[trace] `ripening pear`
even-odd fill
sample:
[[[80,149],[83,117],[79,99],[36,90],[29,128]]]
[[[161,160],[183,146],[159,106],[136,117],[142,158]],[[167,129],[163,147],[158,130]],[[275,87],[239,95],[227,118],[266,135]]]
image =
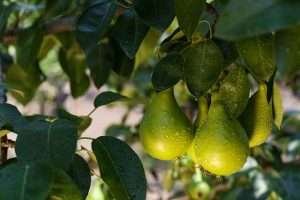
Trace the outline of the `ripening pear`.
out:
[[[243,166],[247,159],[249,152],[249,148],[248,139],[245,131],[240,124],[236,119],[230,117],[227,113],[217,94],[213,94],[212,98],[212,102],[209,108],[207,120],[203,126],[198,127],[194,141],[194,145],[197,164],[201,165],[203,168],[211,173],[218,175],[229,175],[234,173],[240,170]]]
[[[190,122],[178,105],[176,101],[173,93],[173,89],[167,89],[154,95],[147,106],[146,111],[140,126],[140,135],[141,141],[144,147],[145,151],[153,157],[162,160],[171,160],[175,159],[180,156],[186,152],[193,139],[192,127]]]
[[[205,123],[207,119],[208,109],[208,103],[206,97],[203,96],[198,99],[198,114],[196,119],[194,128],[195,130],[197,129]],[[188,156],[196,163],[196,155],[194,149],[194,139],[190,146],[187,152]]]
[[[273,90],[272,100],[273,108],[273,115],[274,123],[279,130],[281,127],[282,122],[283,118],[283,111],[282,98],[280,88],[274,81]]]
[[[274,37],[271,33],[266,35],[260,36],[239,41],[236,44],[239,54],[246,64],[246,67],[258,82],[268,81],[273,74],[275,70],[275,42]]]
[[[242,124],[246,131],[248,135],[249,139],[249,143],[250,147],[258,146],[266,141],[270,134],[272,129],[272,111],[271,107],[268,102],[267,95],[267,88],[266,84],[262,83],[258,85],[258,90],[250,99],[246,109],[244,113],[242,114],[241,119]]]

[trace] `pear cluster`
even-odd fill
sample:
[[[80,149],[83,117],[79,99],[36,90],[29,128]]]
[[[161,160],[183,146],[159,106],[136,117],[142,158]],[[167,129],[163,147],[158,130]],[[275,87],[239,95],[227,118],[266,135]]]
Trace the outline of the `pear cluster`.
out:
[[[146,152],[156,159],[165,160],[173,160],[186,154],[198,165],[212,174],[227,176],[239,171],[245,165],[251,149],[266,142],[271,133],[273,124],[280,128],[283,113],[279,87],[274,82],[271,86],[268,82],[275,70],[272,36],[264,36],[264,37],[241,41],[236,46],[244,65],[236,63],[231,65],[228,69],[224,69],[223,64],[224,59],[221,51],[213,41],[204,41],[190,46],[183,51],[184,62],[183,71],[183,78],[189,90],[196,98],[198,102],[198,114],[194,123],[188,119],[177,103],[171,88],[155,93],[148,104],[142,121],[140,125],[140,138]]]

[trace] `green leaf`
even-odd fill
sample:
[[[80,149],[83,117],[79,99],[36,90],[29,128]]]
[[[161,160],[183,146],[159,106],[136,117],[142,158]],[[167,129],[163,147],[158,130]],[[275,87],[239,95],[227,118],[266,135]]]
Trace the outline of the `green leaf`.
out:
[[[34,96],[36,91],[43,80],[44,77],[42,75],[39,68],[38,64],[36,63],[35,65],[24,68],[16,64],[9,67],[6,73],[5,80],[6,85],[7,84],[8,88],[12,88],[9,91],[15,99],[16,98],[21,104],[25,105],[31,101]]]
[[[73,161],[70,166],[70,167],[67,172],[79,189],[83,198],[84,200],[88,194],[90,187],[91,183],[91,179],[90,170],[88,165],[84,159],[80,156],[76,154]]]
[[[18,33],[16,46],[17,62],[21,67],[26,68],[27,68],[35,64],[37,61],[38,56],[43,39],[43,34],[42,27],[38,24],[34,24],[34,25]]]
[[[106,129],[105,135],[108,136],[118,137],[119,136],[126,136],[124,137],[131,135],[132,135],[132,131],[130,130],[130,126],[122,125],[112,125]]]
[[[185,34],[188,38],[191,38],[196,28],[202,13],[205,7],[205,1],[203,0],[175,0],[175,9],[176,15],[179,25],[181,29]]]
[[[70,80],[71,89],[71,93],[74,98],[77,98],[83,95],[88,90],[90,83],[89,77],[87,76],[86,71],[86,67],[85,58],[82,52],[78,48],[74,47],[65,51],[63,48],[60,49],[59,54],[59,61],[64,72],[66,73]]]
[[[152,83],[156,91],[161,91],[169,88],[173,86],[182,78],[183,60],[183,59],[180,54],[169,54],[158,62],[154,69],[152,76]]]
[[[125,143],[115,138],[108,136],[100,137],[92,142],[92,148],[97,158],[99,164],[101,175],[104,181],[109,187],[112,194],[116,199],[121,200],[139,200],[146,199],[146,191],[147,185],[144,170],[141,162],[135,152]]]
[[[112,35],[115,39],[120,45],[122,49],[126,54],[129,58],[131,58],[135,57],[137,50],[138,52],[139,47],[146,35],[149,29],[150,28],[146,25],[138,18],[133,10],[127,10],[120,16],[119,17],[116,23],[113,28],[112,33]]]
[[[86,7],[88,8],[82,13],[77,22],[77,26],[76,35],[78,41],[82,48],[84,49],[87,56],[91,53],[89,52],[94,49],[100,39],[106,32],[114,16],[117,9],[117,6],[114,1],[110,0],[105,1],[103,0]]]
[[[92,118],[91,118],[88,116],[80,116],[74,115],[70,113],[63,109],[58,109],[57,111],[57,115],[59,118],[68,120],[74,123],[76,126],[79,132],[79,136],[80,135],[90,126],[92,122]]]
[[[276,46],[275,44],[276,52],[276,61],[278,68],[279,71],[282,77],[284,77],[287,81],[292,79],[299,71],[300,67],[300,40],[299,36],[300,32],[300,26],[297,26],[277,32],[275,38]]]
[[[80,191],[76,185],[72,180],[63,170],[57,169],[54,172],[54,178],[52,186],[51,184],[51,189],[49,195],[48,200],[83,200],[83,198],[80,192]]]
[[[166,29],[169,26],[173,19],[175,15],[175,5],[174,0],[137,0],[135,1],[134,2],[134,8],[139,17],[147,24],[156,28],[162,31]]]
[[[38,160],[49,161],[53,165],[59,168],[67,169],[72,161],[75,153],[77,140],[77,132],[74,124],[67,120],[59,119],[53,122],[45,121],[34,121],[24,128],[17,138],[16,145],[16,151],[17,157],[19,161],[27,163],[31,163]]]
[[[0,170],[0,199],[11,200],[39,200],[47,198],[50,187],[52,176],[51,168],[47,165],[39,163],[26,164],[22,164],[15,162],[13,162]]]
[[[189,90],[195,97],[199,97],[206,93],[213,85],[218,79],[223,69],[224,65],[224,59],[221,51],[217,45],[212,41],[208,40],[192,45],[184,50],[183,54],[184,60],[184,78],[187,84]]]
[[[4,104],[0,104],[0,129],[5,129],[17,132],[21,128],[26,124],[26,120],[23,118],[21,114],[15,106],[9,104],[3,103]]]
[[[113,102],[123,100],[127,98],[127,97],[124,96],[114,92],[106,91],[101,93],[95,98],[94,103],[94,107],[97,108],[101,106],[109,104]]]
[[[68,10],[68,9],[71,5],[73,1],[74,0],[47,0],[44,14],[46,19],[60,15],[61,15],[65,14]]]
[[[250,38],[236,42],[236,46],[239,54],[245,63],[245,67],[247,68],[257,81],[269,81],[274,72],[276,68],[276,61],[275,42],[274,37],[271,33],[267,35],[263,35],[258,37]]]
[[[6,27],[7,23],[7,21],[11,13],[14,9],[16,4],[12,3],[7,6],[3,5],[2,0],[0,3],[0,36],[2,35]]]
[[[102,44],[95,46],[92,50],[91,48],[88,55],[87,53],[87,58],[86,58],[90,72],[91,77],[96,87],[99,88],[106,82],[110,74],[112,68],[114,64],[113,58],[113,53],[110,48],[109,50],[108,44]]]
[[[237,40],[277,31],[281,29],[289,27],[295,25],[300,24],[300,1],[292,0],[256,0],[258,1],[246,0],[242,1],[238,0],[231,0],[220,16],[216,26],[215,36],[227,40]]]

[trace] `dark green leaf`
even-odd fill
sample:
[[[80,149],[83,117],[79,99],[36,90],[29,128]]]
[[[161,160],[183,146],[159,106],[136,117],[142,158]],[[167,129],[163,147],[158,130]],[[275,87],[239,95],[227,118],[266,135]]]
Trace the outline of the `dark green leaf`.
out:
[[[130,59],[124,52],[116,42],[112,41],[111,40],[111,45],[113,49],[114,59],[114,63],[112,67],[112,70],[119,75],[126,78],[130,77],[130,76],[133,71],[135,63],[135,59]]]
[[[184,50],[183,54],[184,60],[184,78],[187,84],[189,90],[194,96],[199,97],[206,93],[213,85],[218,79],[223,69],[224,65],[224,59],[221,51],[217,45],[212,41],[208,40],[192,45]]]
[[[146,25],[138,18],[133,10],[127,10],[120,16],[119,17],[116,23],[113,28],[112,33],[112,34],[115,39],[120,45],[123,50],[129,58],[133,58],[138,50],[140,45],[141,44],[149,29],[150,28]]]
[[[43,35],[42,28],[39,24],[35,24],[32,26],[22,31],[18,34],[16,48],[17,59],[17,63],[23,68],[27,68],[35,64],[37,60],[41,45],[43,40]]]
[[[211,32],[213,28],[213,24],[215,24],[217,17],[217,13],[213,12],[208,8],[206,8],[202,13],[202,14],[199,21],[198,22],[196,29],[193,35],[194,39],[195,37],[197,41],[198,38],[209,37],[210,37]]]
[[[58,169],[54,169],[54,178],[49,195],[48,200],[83,200],[83,198],[77,186],[67,174],[62,170]]]
[[[22,134],[19,134],[16,143],[16,152],[18,160],[22,162],[29,163],[40,160],[48,161],[55,166],[60,168],[67,169],[73,159],[76,148],[77,138],[77,132],[74,124],[69,121],[61,119],[58,119],[53,122],[45,121],[34,121],[32,122],[22,130]]]
[[[7,6],[3,5],[2,0],[0,3],[0,36],[2,35],[6,27],[8,18],[9,18],[9,16],[13,10],[15,6],[15,4],[14,3],[10,4]]]
[[[283,77],[288,80],[291,80],[300,70],[300,40],[299,36],[300,32],[300,26],[296,26],[296,27],[291,28],[277,32],[275,38],[276,44],[275,49],[276,47],[276,58],[278,69],[282,77]]]
[[[92,118],[91,118],[88,116],[80,116],[74,115],[70,113],[63,109],[58,109],[57,112],[57,116],[62,119],[66,119],[74,123],[76,126],[79,132],[79,136],[83,132],[89,127],[92,122]]]
[[[61,48],[59,52],[59,60],[62,68],[69,78],[70,79],[71,91],[72,96],[75,98],[82,96],[87,90],[89,88],[90,82],[89,78],[86,73],[86,65],[85,61],[84,56],[81,51],[77,48],[76,47],[71,49],[65,50]]]
[[[71,5],[73,1],[74,0],[48,0],[46,1],[45,14],[45,18],[49,18],[54,17],[60,15],[62,15],[68,11],[68,9]]]
[[[157,91],[161,91],[169,88],[173,86],[182,78],[183,58],[178,54],[169,54],[158,62],[154,69],[152,76],[152,83],[154,87]]]
[[[112,103],[112,102],[119,101],[125,99],[126,99],[126,97],[114,92],[106,91],[108,92],[103,92],[98,95],[95,99],[94,102],[94,106],[95,108]]]
[[[132,134],[132,133],[129,126],[121,125],[113,125],[108,128],[107,129],[105,134],[107,135],[105,136],[111,136],[115,137],[122,136],[128,136]]]
[[[21,128],[26,124],[26,120],[23,118],[21,114],[15,106],[9,104],[3,103],[5,104],[0,104],[0,129],[2,129],[2,128],[17,132]]]
[[[119,200],[142,200],[146,199],[146,191],[147,185],[144,170],[140,160],[134,151],[125,143],[115,138],[108,136],[102,136],[92,142],[92,148],[97,158],[100,168],[101,176],[105,182],[109,187],[114,197]]]
[[[0,170],[0,200],[37,200],[46,199],[48,195],[50,188],[52,173],[50,167],[44,164],[39,163],[25,164],[20,164],[15,162],[8,165]]]
[[[180,27],[187,37],[191,38],[191,37],[194,32],[196,28],[202,13],[205,7],[205,1],[203,0],[175,0],[175,6],[176,16]]]
[[[88,165],[84,159],[80,156],[76,154],[73,161],[70,166],[70,167],[67,172],[79,189],[83,198],[84,200],[88,194],[90,187],[91,183],[91,179],[90,170]]]
[[[88,7],[81,15],[78,20],[77,25],[76,35],[79,42],[82,48],[84,49],[87,56],[91,53],[89,52],[93,50],[102,36],[104,35],[108,28],[116,11],[117,7],[114,1],[110,0],[106,1],[101,1],[93,4]]]
[[[43,80],[44,77],[42,75],[39,68],[38,64],[36,62],[36,64],[32,66],[28,66],[25,68],[23,68],[18,65],[13,65],[9,67],[6,73],[5,80],[5,82],[10,89],[9,91],[18,101],[24,105],[25,105],[30,102],[34,96],[36,91]]]
[[[139,17],[147,24],[156,28],[163,31],[164,30],[169,26],[173,19],[175,15],[175,5],[174,0],[137,0],[135,1],[134,2],[134,8]]]
[[[96,87],[99,88],[106,82],[110,74],[111,68],[112,68],[114,64],[113,57],[113,53],[110,48],[109,50],[108,44],[102,44],[95,46],[92,50],[91,48],[88,55],[87,53],[87,58],[86,58],[88,66],[90,70],[90,74],[93,81]]]
[[[231,0],[228,5],[224,10],[221,15],[216,25],[216,29],[215,36],[228,40],[237,40],[250,37],[272,32],[295,25],[300,24],[300,1],[294,0],[256,0],[258,1],[246,0],[242,1],[238,0]]]

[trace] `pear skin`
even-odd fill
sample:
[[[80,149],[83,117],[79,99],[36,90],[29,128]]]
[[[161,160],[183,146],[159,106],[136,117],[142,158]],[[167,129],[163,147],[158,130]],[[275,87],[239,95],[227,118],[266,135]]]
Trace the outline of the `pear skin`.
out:
[[[241,119],[242,124],[246,131],[248,135],[249,139],[249,143],[250,147],[254,147],[259,145],[265,142],[269,136],[271,132],[272,128],[272,111],[267,99],[267,87],[264,83],[260,83],[262,84],[259,84],[258,90],[250,99],[246,109],[244,113],[242,114]]]
[[[145,114],[143,118],[139,129],[141,141],[145,151],[154,158],[162,160],[173,160],[185,153],[190,145],[193,139],[194,135],[193,135],[191,122],[189,120],[185,115],[178,105],[174,97],[173,89],[167,89],[154,95],[147,106]]]
[[[249,148],[248,139],[245,131],[236,119],[230,118],[220,100],[213,99],[212,103],[209,109],[208,116],[206,123],[202,126],[197,129],[195,138],[194,142],[195,146],[196,162],[200,165],[206,170],[213,174],[226,176],[234,173],[240,170],[243,166],[247,159],[249,152]]]

